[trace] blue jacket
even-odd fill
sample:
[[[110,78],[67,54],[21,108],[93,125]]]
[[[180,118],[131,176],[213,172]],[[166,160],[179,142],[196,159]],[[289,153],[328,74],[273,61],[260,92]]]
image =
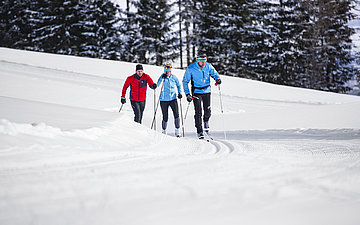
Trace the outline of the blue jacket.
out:
[[[210,75],[215,81],[220,78],[218,73],[215,69],[210,63],[206,62],[203,68],[200,67],[197,62],[190,64],[186,70],[183,79],[183,85],[184,91],[186,95],[189,94],[197,93],[202,94],[209,93],[211,92],[210,81]],[[188,84],[191,80],[192,87],[194,91],[190,91],[188,85]]]
[[[159,78],[157,82],[158,89],[159,88],[161,88],[162,82],[164,81],[163,87],[160,96],[160,101],[171,101],[177,98],[177,94],[182,92],[181,86],[179,81],[177,77],[176,76],[172,74],[168,77],[165,78],[165,80],[162,78],[163,73]]]

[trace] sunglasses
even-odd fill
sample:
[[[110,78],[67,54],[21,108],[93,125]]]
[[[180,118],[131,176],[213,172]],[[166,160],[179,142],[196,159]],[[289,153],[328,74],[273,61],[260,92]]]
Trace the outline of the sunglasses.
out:
[[[165,66],[165,69],[171,69],[173,67],[169,66]]]

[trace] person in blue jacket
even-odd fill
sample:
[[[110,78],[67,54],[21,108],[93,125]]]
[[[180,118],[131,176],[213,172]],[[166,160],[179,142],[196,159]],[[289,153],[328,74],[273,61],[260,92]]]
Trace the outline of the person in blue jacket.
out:
[[[211,114],[210,98],[211,94],[210,79],[211,76],[217,84],[221,84],[221,80],[218,73],[215,68],[211,64],[207,62],[207,58],[206,54],[198,53],[196,58],[196,62],[192,63],[186,70],[182,81],[185,94],[188,102],[194,101],[195,114],[194,117],[195,121],[195,125],[197,132],[198,138],[203,139],[204,135],[203,131],[209,132],[209,121]],[[191,81],[191,94],[187,84]],[[204,115],[202,119],[202,106],[204,111]],[[204,128],[203,130],[202,121],[204,122]]]
[[[180,100],[182,97],[182,91],[180,83],[177,77],[171,73],[171,67],[172,69],[171,63],[165,63],[164,72],[159,78],[156,85],[162,86],[160,96],[160,104],[163,116],[162,125],[162,133],[166,134],[167,125],[168,121],[168,111],[169,105],[172,110],[174,118],[175,126],[175,135],[180,138],[180,126],[179,109],[177,101],[177,96]]]

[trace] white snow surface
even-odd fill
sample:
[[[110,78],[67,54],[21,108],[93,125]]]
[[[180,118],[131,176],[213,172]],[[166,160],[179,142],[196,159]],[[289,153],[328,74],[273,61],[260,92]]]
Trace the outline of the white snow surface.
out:
[[[135,64],[120,62],[32,52],[0,48],[0,225],[33,224],[122,224],[126,225],[145,224],[163,225],[176,224],[213,225],[217,224],[292,225],[359,225],[360,219],[360,97],[281,86],[243,79],[222,76],[221,97],[223,108],[221,113],[219,90],[212,82],[212,114],[210,125],[214,141],[196,140],[193,115],[194,111],[191,104],[185,123],[185,138],[174,138],[173,113],[169,113],[168,135],[160,134],[161,112],[157,112],[156,131],[150,129],[154,111],[154,90],[148,89],[146,107],[142,124],[133,123],[133,113],[128,100],[119,114],[120,93],[126,77],[134,73]],[[164,69],[144,64],[144,70],[156,81]],[[181,81],[184,70],[173,70]],[[188,104],[183,97],[182,108],[184,115]]]

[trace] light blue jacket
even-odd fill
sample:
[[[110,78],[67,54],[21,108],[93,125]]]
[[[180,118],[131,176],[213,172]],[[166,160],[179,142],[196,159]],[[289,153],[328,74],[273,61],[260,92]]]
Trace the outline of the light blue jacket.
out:
[[[177,98],[177,94],[182,92],[182,89],[180,83],[178,79],[175,75],[171,74],[170,76],[165,78],[165,81],[162,77],[163,73],[159,78],[157,82],[158,89],[159,87],[160,89],[163,81],[164,80],[163,88],[162,88],[160,96],[160,101],[171,101]]]
[[[190,92],[188,85],[188,84],[191,80],[192,84],[192,88],[195,88],[193,93],[206,94],[204,93],[209,93],[211,92],[210,81],[210,75],[215,81],[220,78],[218,73],[215,69],[210,63],[206,62],[203,68],[200,67],[197,62],[190,64],[186,70],[182,81],[185,94],[193,94],[192,91]]]

